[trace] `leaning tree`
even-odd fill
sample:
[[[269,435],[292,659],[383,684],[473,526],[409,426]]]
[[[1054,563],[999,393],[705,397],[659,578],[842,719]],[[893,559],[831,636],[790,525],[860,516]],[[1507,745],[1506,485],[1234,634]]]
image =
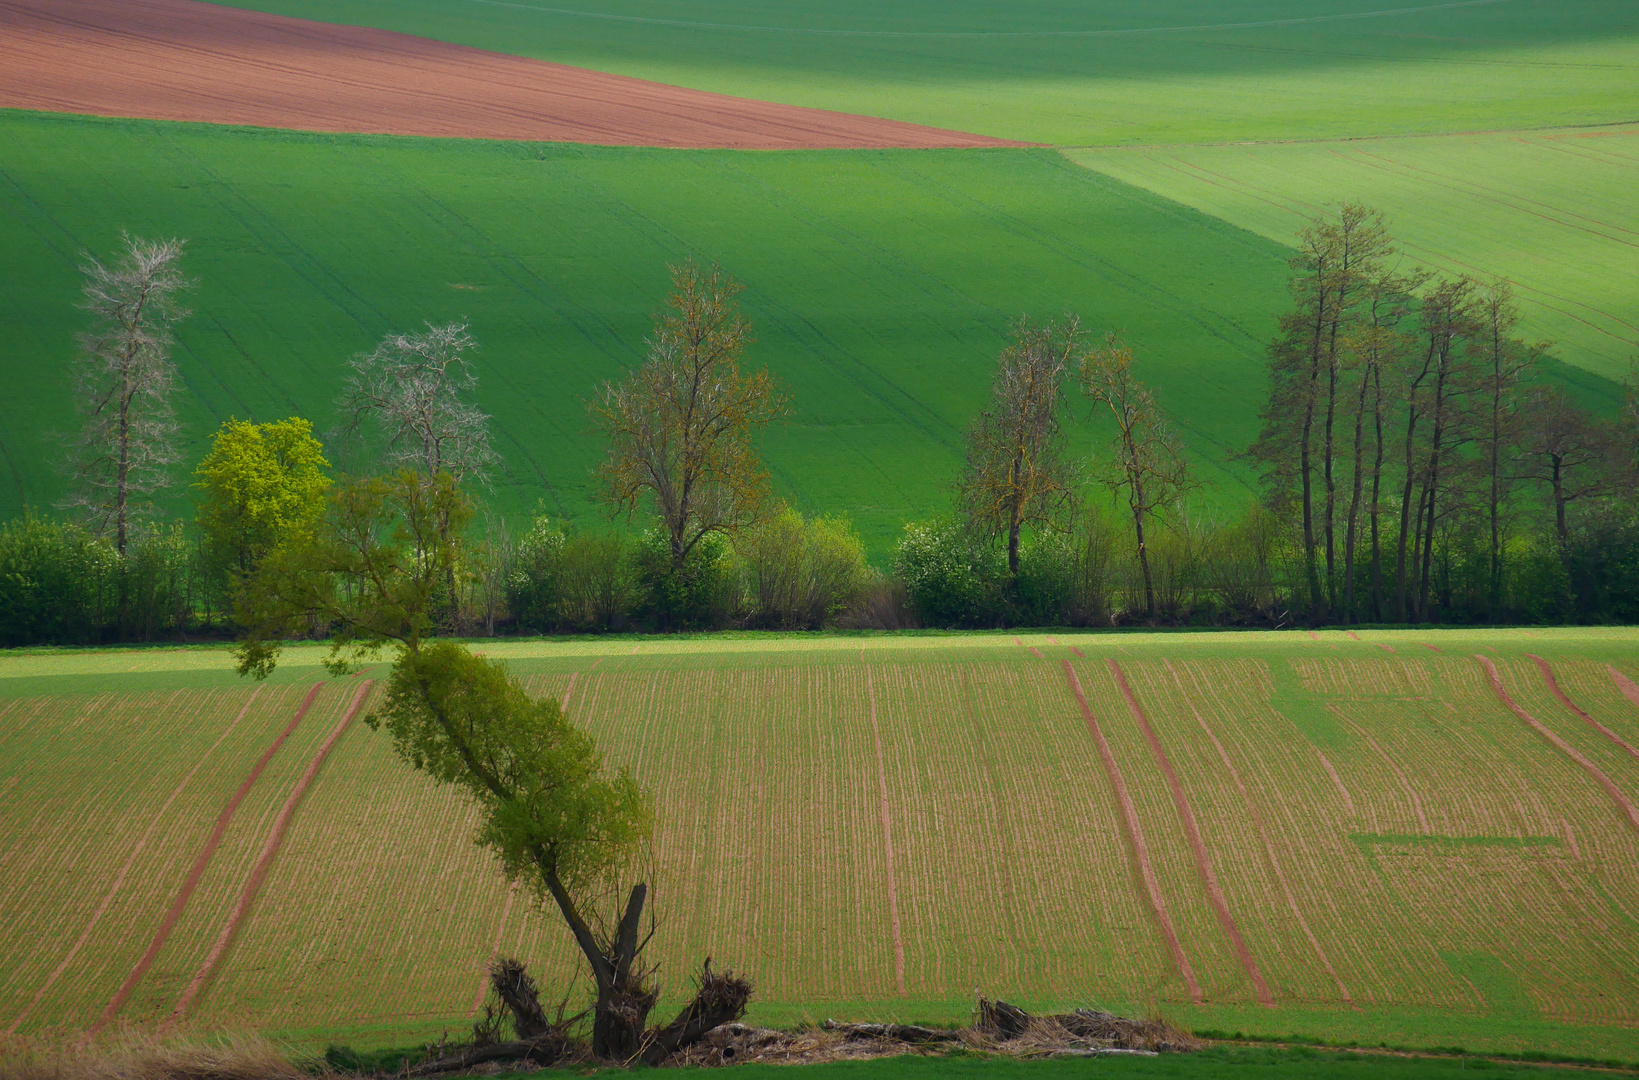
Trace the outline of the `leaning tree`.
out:
[[[651,800],[626,769],[607,769],[592,738],[572,724],[555,698],[532,699],[501,663],[475,655],[457,642],[431,639],[433,606],[450,567],[460,558],[460,535],[473,510],[447,471],[428,477],[407,468],[389,477],[354,480],[338,487],[318,525],[265,556],[240,592],[236,614],[245,630],[238,652],[241,673],[264,679],[276,665],[280,642],[316,624],[331,628],[330,671],[342,675],[386,649],[394,656],[385,699],[366,719],[371,728],[387,730],[400,757],[438,782],[461,790],[481,809],[477,841],[495,854],[509,879],[526,884],[543,903],[554,904],[589,966],[596,984],[592,1047],[598,1058],[654,1060],[742,1011],[750,986],[719,974],[705,970],[701,994],[672,1025],[646,1032],[647,1017],[658,997],[653,970],[638,964],[647,885],[634,884],[613,920],[603,922],[594,910],[604,889],[617,880],[651,834]]]

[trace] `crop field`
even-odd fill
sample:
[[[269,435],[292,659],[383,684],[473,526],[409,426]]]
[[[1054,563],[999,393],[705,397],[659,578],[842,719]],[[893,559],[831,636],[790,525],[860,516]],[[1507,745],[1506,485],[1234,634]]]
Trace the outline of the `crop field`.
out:
[[[564,145],[328,135],[0,112],[0,280],[29,317],[0,339],[0,362],[14,406],[0,414],[0,515],[53,504],[63,490],[52,433],[73,422],[66,362],[81,324],[76,268],[83,248],[108,254],[122,229],[190,238],[185,269],[200,280],[177,338],[186,461],[198,461],[220,420],[305,415],[326,430],[349,358],[391,330],[466,316],[477,339],[478,405],[493,416],[494,443],[505,460],[493,501],[510,514],[534,509],[595,523],[590,472],[604,450],[588,431],[586,405],[601,383],[641,361],[651,316],[667,295],[665,264],[691,256],[718,260],[748,287],[741,301],[755,328],[748,362],[768,365],[789,389],[795,413],[764,440],[777,489],[808,511],[851,513],[873,550],[883,552],[903,522],[944,510],[968,423],[980,407],[1009,322],[1025,311],[1043,319],[1078,310],[1092,327],[1124,329],[1212,482],[1237,509],[1247,496],[1245,467],[1227,460],[1254,435],[1265,344],[1284,293],[1285,253],[1277,244],[1076,166],[1049,150],[734,152],[595,148]],[[1092,451],[1094,435],[1073,426],[1075,450]],[[188,508],[185,484],[172,493],[173,510]]]
[[[751,973],[758,985],[757,1017],[781,1023],[828,1015],[960,1019],[975,989],[1040,1007],[1074,1004],[1161,1011],[1192,1028],[1639,1059],[1639,632],[1550,631],[986,636],[485,642],[539,693],[554,695],[656,794],[658,830],[645,867],[661,919],[655,950],[674,997],[703,956]],[[355,717],[373,675],[325,681],[304,648],[260,691],[236,681],[224,650],[98,652],[0,657],[0,949],[16,961],[0,983],[0,1030],[172,1016],[200,1025],[265,1028],[306,1040],[398,1041],[462,1024],[477,1005],[482,963],[496,951],[522,955],[553,994],[575,974],[567,935],[471,844],[472,811],[401,764]]]
[[[1331,203],[1347,199],[1383,209],[1408,260],[1452,275],[1505,276],[1513,283],[1525,317],[1524,334],[1555,341],[1559,358],[1596,375],[1622,380],[1639,349],[1639,286],[1631,269],[1639,255],[1639,212],[1629,194],[1639,185],[1639,128],[1629,125],[1503,133],[1243,145],[1185,146],[1066,151],[1077,162],[1283,243]]]
[[[1384,3],[1377,0],[1114,0],[1093,5],[1066,0],[894,0],[793,4],[783,0],[397,0],[240,0],[234,5],[324,21],[364,25],[727,94],[892,118],[1005,138],[1069,146],[1299,139],[1629,122],[1639,85],[1639,23],[1626,0],[1577,0],[1549,5],[1514,0]]]

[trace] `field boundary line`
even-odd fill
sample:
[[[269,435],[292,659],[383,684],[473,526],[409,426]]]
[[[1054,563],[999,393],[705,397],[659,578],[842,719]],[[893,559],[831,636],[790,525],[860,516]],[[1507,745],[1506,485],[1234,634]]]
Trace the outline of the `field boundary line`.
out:
[[[1634,707],[1639,708],[1639,686],[1612,665],[1606,665],[1607,671],[1618,688]]]
[[[1475,658],[1486,670],[1493,689],[1499,699],[1525,723],[1586,771],[1606,792],[1626,816],[1631,827],[1639,834],[1639,810],[1594,763],[1520,707],[1507,693],[1494,662],[1483,655],[1475,654]]]
[[[1118,662],[1110,657],[1106,662],[1124,698],[1130,713],[1142,732],[1163,774],[1182,824],[1209,901],[1262,1005],[1273,1008],[1274,1002],[1270,988],[1228,908],[1227,902],[1191,807],[1178,776]]]
[[[181,1018],[219,962],[254,899],[281,844],[290,821],[303,797],[334,746],[361,708],[373,684],[373,680],[365,680],[359,686],[351,703],[297,781],[275,820],[262,850],[253,866],[234,908],[206,959],[178,999],[170,1018],[173,1023]]]
[[[869,664],[865,668],[879,785],[879,804],[886,856],[887,882],[896,985],[900,997],[909,997],[905,982],[905,957],[900,916],[898,904],[894,848],[893,844],[884,751],[879,726],[874,688]]]
[[[1561,703],[1619,747],[1635,760],[1639,760],[1639,752],[1616,733],[1575,704],[1561,688],[1549,664],[1540,656],[1533,654],[1524,654],[1536,664],[1550,690]]]
[[[1267,830],[1250,792],[1219,738],[1188,697],[1188,692],[1181,677],[1170,659],[1165,659],[1164,663],[1184,695],[1198,724],[1210,739],[1239,793],[1261,842],[1293,916],[1325,970],[1334,979],[1343,1001],[1358,1010],[1345,984],[1334,967],[1303,914],[1280,863]]]
[[[1113,786],[1140,877],[1163,937],[1191,996],[1192,1003],[1201,1004],[1203,1000],[1201,989],[1168,913],[1150,858],[1149,853],[1131,796],[1112,751],[1087,701],[1085,693],[1071,661],[1067,659],[1062,661],[1064,673],[1089,731],[1093,737],[1106,773]]]
[[[222,839],[239,805],[249,793],[273,757],[295,731],[324,686],[320,681],[314,684],[302,701],[295,715],[258,760],[224,808],[177,896],[163,918],[147,949],[89,1030],[94,1033],[107,1024],[124,1004],[137,984],[157,957],[180,918]]]
[[[23,1022],[67,968],[88,940],[118,892],[132,867],[152,838],[170,807],[210,757],[237,727],[249,710],[265,684],[258,684],[228,726],[217,739],[198,759],[186,775],[173,789],[133,849],[101,902],[78,939],[6,1032],[7,1037],[15,1034]]]

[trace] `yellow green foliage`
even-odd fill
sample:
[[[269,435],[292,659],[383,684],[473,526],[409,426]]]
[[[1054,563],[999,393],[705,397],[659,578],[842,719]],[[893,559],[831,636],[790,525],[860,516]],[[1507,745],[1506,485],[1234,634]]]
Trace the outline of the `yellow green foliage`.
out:
[[[296,531],[310,526],[322,514],[330,481],[321,443],[313,437],[311,421],[296,418],[260,424],[230,418],[218,430],[210,451],[194,472],[199,493],[198,521],[212,555],[233,574],[244,573]]]

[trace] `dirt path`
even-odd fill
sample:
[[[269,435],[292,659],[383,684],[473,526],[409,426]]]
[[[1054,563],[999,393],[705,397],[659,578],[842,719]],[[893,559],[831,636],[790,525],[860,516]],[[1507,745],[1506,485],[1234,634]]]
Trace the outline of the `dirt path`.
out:
[[[304,698],[293,718],[263,753],[222,811],[213,830],[191,868],[177,896],[163,918],[147,949],[89,1030],[94,1032],[106,1025],[116,1014],[158,955],[185,909],[243,799],[247,796],[273,757],[298,727],[323,687],[324,683],[315,683]]]
[[[0,106],[72,113],[345,132],[698,148],[758,149],[1017,146],[1022,144],[908,123],[737,98],[518,57],[381,30],[322,23],[184,0],[0,0]]]

